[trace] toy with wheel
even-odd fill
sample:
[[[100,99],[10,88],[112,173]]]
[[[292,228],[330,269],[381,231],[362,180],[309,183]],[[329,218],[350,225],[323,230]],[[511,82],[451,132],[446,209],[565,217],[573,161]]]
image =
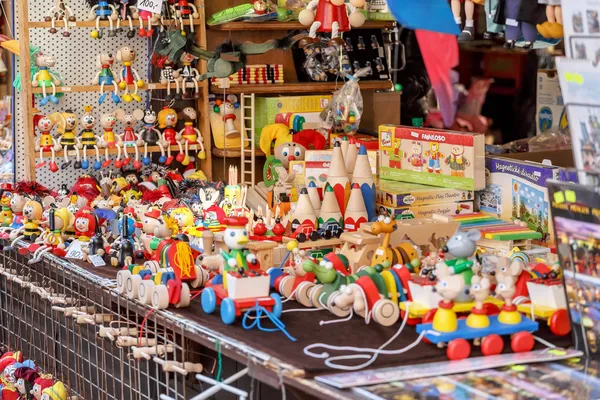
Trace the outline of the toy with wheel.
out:
[[[227,290],[222,283],[216,284],[211,281],[203,291],[201,297],[201,303],[203,311],[208,314],[214,313],[218,306],[223,323],[229,325],[234,323],[238,317],[248,310],[258,305],[264,308],[278,318],[282,315],[282,303],[279,295],[274,293],[269,296],[270,284],[270,280],[269,275],[262,271],[256,270],[246,270],[238,267],[237,271],[229,271],[227,279]]]
[[[518,305],[518,310],[526,316],[531,316],[532,319],[539,319],[546,320],[549,327],[552,333],[558,336],[563,336],[568,335],[571,331],[571,325],[568,313],[566,298],[562,280],[549,278],[547,279],[540,278],[527,281],[527,286],[529,294],[530,303],[523,303]]]

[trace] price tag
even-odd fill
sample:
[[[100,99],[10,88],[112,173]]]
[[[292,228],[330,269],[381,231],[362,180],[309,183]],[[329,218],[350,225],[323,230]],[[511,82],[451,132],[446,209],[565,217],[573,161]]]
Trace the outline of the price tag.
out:
[[[155,90],[157,87],[157,85],[155,84],[148,84],[147,86],[149,90]]]
[[[138,0],[137,5],[138,10],[143,10],[151,12],[155,14],[161,14],[162,10],[163,0]]]
[[[59,88],[62,89],[63,92],[71,92],[72,90],[72,88],[67,86],[64,86]]]
[[[92,255],[88,257],[88,260],[96,267],[101,267],[106,265],[106,264],[102,256],[98,255]]]
[[[75,240],[69,245],[68,250],[65,256],[65,258],[76,259],[83,259],[84,253],[83,254],[82,245],[84,243],[78,240]]]

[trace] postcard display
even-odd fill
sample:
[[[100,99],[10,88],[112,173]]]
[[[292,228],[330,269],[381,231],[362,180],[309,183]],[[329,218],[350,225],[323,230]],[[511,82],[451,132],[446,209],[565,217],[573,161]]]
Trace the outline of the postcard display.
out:
[[[548,187],[559,259],[564,272],[571,319],[574,329],[576,347],[597,360],[600,355],[600,203],[599,177],[600,169],[600,71],[597,64],[600,59],[600,3],[590,0],[574,0],[564,3],[563,13],[565,37],[565,47],[568,58],[557,58],[557,69],[570,129],[574,159],[577,172],[570,182],[549,182]]]

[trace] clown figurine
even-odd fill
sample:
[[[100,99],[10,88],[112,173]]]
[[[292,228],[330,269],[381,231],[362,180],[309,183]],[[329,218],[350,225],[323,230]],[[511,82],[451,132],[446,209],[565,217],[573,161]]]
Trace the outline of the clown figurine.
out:
[[[347,6],[344,0],[312,0],[305,9],[300,12],[298,18],[301,24],[305,26],[310,26],[309,36],[301,40],[300,45],[304,47],[310,44],[319,42],[319,39],[316,37],[317,33],[331,33],[331,43],[342,46],[346,43],[340,36],[341,33],[350,31],[351,27],[361,27],[365,21],[365,16],[356,9],[365,6],[365,0],[351,0]]]
[[[259,267],[257,257],[245,247],[249,240],[247,228],[248,222],[248,218],[244,217],[230,217],[225,219],[226,229],[224,233],[224,239],[225,245],[229,248],[229,252],[221,251],[221,255],[225,261],[223,273],[223,281],[226,288],[227,272],[236,270],[240,268],[248,271],[250,263],[253,270]]]
[[[66,388],[62,382],[58,381],[52,386],[47,388],[42,391],[41,400],[67,400],[67,392]]]

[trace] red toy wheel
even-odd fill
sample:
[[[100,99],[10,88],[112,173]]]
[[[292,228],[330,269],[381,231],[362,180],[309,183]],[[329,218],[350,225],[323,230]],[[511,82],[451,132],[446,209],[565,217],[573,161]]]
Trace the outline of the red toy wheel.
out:
[[[501,311],[499,307],[496,305],[492,303],[484,303],[483,305],[483,309],[484,309],[487,316],[496,315],[498,315],[500,312]]]
[[[421,323],[421,319],[419,318],[411,318],[409,317],[407,321],[407,325],[414,326],[415,326]],[[404,310],[400,310],[400,319],[401,321],[404,320],[406,313]]]
[[[181,282],[172,279],[168,281],[166,285],[168,290],[169,296],[169,303],[172,304],[177,304],[180,302],[181,294],[181,286],[182,288]]]
[[[535,341],[532,334],[528,332],[522,331],[517,333],[512,337],[511,342],[511,346],[512,350],[516,353],[525,352],[531,351],[534,347]]]
[[[465,339],[453,339],[448,345],[447,351],[447,355],[448,359],[453,360],[459,360],[464,359],[469,357],[471,350],[471,344]]]
[[[424,324],[428,323],[432,323],[437,310],[437,308],[433,308],[435,309],[431,309],[428,311],[426,313],[422,318],[422,322],[420,322]],[[432,343],[425,337],[423,337],[423,342],[428,343]]]
[[[502,337],[496,334],[492,334],[482,339],[481,350],[484,356],[500,354],[503,350],[504,344]]]
[[[571,329],[570,321],[569,316],[566,310],[560,309],[555,312],[548,320],[548,324],[552,333],[558,336],[564,336],[570,333]]]

